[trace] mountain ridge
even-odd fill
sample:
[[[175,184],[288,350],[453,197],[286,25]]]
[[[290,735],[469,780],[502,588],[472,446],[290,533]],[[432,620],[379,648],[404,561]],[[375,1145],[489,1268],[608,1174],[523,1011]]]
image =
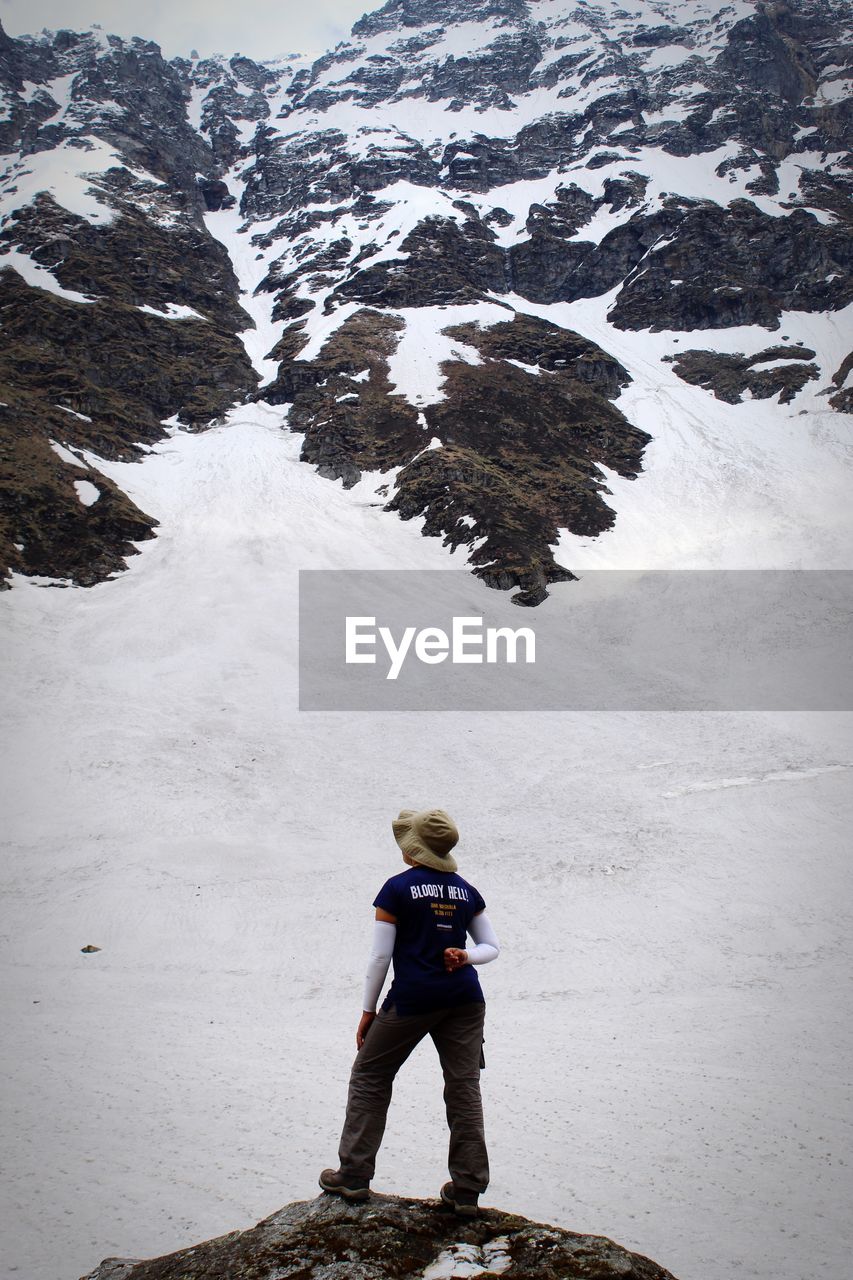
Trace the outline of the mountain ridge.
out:
[[[96,502],[83,508],[72,486],[74,468],[48,442],[76,451],[77,465],[97,469],[97,458],[141,457],[173,428],[202,430],[242,400],[280,406],[282,428],[303,434],[303,459],[346,487],[378,467],[388,515],[419,520],[493,587],[518,587],[517,603],[539,604],[551,583],[573,576],[563,550],[573,538],[603,538],[616,524],[612,476],[644,486],[647,448],[657,429],[614,403],[627,383],[596,384],[588,353],[548,368],[555,325],[576,353],[587,343],[636,380],[636,368],[672,402],[672,374],[708,391],[710,414],[727,359],[757,365],[773,349],[777,375],[742,380],[738,396],[773,397],[776,415],[848,413],[851,403],[841,314],[853,301],[849,73],[844,9],[828,0],[783,4],[561,4],[554,0],[465,0],[451,6],[394,0],[355,23],[351,39],[317,60],[163,59],[154,42],[64,31],[18,41],[0,35],[0,64],[7,106],[0,141],[10,157],[3,186],[0,273],[12,284],[14,318],[3,386],[6,450],[1,541],[6,571],[91,584],[112,575],[157,522],[129,504],[119,521]],[[679,335],[741,331],[739,349],[682,350]],[[644,333],[671,335],[651,374]],[[509,322],[498,356],[482,354],[502,311]],[[631,359],[615,357],[616,329],[630,336]],[[43,296],[23,318],[22,283]],[[73,339],[75,311],[85,311],[86,344]],[[140,399],[129,367],[159,391]],[[792,337],[796,316],[817,318]]]

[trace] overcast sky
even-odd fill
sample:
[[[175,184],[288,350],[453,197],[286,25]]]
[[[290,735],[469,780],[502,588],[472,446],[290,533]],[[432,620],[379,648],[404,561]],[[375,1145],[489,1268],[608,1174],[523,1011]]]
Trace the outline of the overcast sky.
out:
[[[138,35],[157,41],[166,56],[188,55],[193,48],[203,55],[241,52],[256,59],[271,58],[283,53],[321,53],[348,35],[353,22],[365,12],[380,8],[384,0],[146,0],[141,6],[138,0],[0,0],[0,19],[9,36],[61,28],[84,29],[97,22],[107,31],[125,36]]]

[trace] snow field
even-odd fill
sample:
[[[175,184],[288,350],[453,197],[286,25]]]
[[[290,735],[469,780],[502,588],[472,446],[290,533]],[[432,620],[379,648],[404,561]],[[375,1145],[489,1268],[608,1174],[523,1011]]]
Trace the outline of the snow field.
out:
[[[834,314],[783,313],[777,332],[753,326],[689,333],[621,331],[605,319],[618,290],[600,298],[543,306],[509,295],[500,297],[523,313],[540,316],[595,341],[622,362],[634,380],[615,402],[628,420],[654,437],[644,452],[643,472],[632,482],[601,466],[611,492],[607,499],[617,516],[614,528],[594,539],[562,533],[558,560],[573,570],[604,568],[765,568],[845,568],[849,566],[851,530],[846,478],[851,455],[845,417],[830,409],[820,395],[844,357],[850,309]],[[815,350],[822,378],[807,385],[791,404],[781,407],[775,398],[729,405],[682,381],[662,356],[696,347],[750,355],[781,342],[782,337]]]
[[[850,869],[852,730],[851,715],[630,713],[311,715],[297,713],[297,570],[322,567],[444,569],[465,561],[380,509],[395,473],[368,475],[348,493],[302,464],[283,409],[261,404],[233,410],[225,424],[201,436],[175,431],[137,466],[86,457],[162,524],[125,573],[93,590],[50,590],[21,578],[0,602],[4,614],[2,718],[9,734],[3,803],[4,1125],[17,1150],[0,1194],[10,1234],[3,1261],[10,1278],[72,1280],[107,1255],[154,1255],[252,1222],[289,1200],[310,1197],[338,1142],[375,889],[400,867],[389,821],[401,806],[442,803],[460,822],[460,868],[483,890],[505,951],[482,975],[489,1003],[484,1092],[494,1179],[487,1202],[581,1231],[600,1232],[655,1258],[683,1280],[838,1280],[849,1254]],[[606,473],[616,528],[594,541],[563,534],[558,557],[571,568],[850,567],[845,421],[818,396],[846,353],[847,316],[786,315],[775,334],[756,328],[679,335],[619,332],[606,322],[612,297],[550,307],[500,299],[592,338],[623,361],[634,379],[616,404],[654,437],[637,482]],[[785,335],[815,348],[822,375],[783,410],[772,401],[729,406],[682,382],[660,356],[694,346],[754,354]],[[376,1188],[432,1197],[445,1177],[446,1138],[437,1064],[427,1043],[399,1077]],[[385,127],[440,151],[448,137],[509,136],[547,110],[567,110],[557,87],[520,98],[512,111],[446,113],[446,103],[410,100],[365,111],[345,102],[311,118],[365,150]],[[626,169],[651,174],[650,200],[667,190],[723,202],[745,193],[751,173],[713,174],[733,148],[685,161],[646,147],[600,170],[575,170],[465,198],[515,215],[501,243],[522,235],[529,205],[573,180],[592,192]],[[422,406],[441,398],[441,360],[470,352],[440,334],[451,323],[509,319],[500,305],[411,311],[390,369],[395,392]],[[92,152],[69,146],[32,154],[8,176],[7,212],[43,191],[96,223],[111,220],[87,177],[122,161],[95,137]],[[283,245],[260,251],[236,210],[208,215],[207,227],[229,247],[255,328],[241,335],[257,371],[275,376],[268,354],[285,327],[270,318],[272,296],[253,294]],[[383,260],[427,212],[460,217],[449,194],[398,183],[375,261]],[[321,296],[306,325],[310,359],[356,306],[323,316]],[[311,233],[317,243],[351,233],[356,251],[378,232],[349,219]],[[33,284],[60,291],[51,274],[17,251],[3,259]],[[696,5],[641,6],[649,25],[695,15]],[[544,609],[573,609],[590,583],[557,587]],[[454,1252],[435,1276],[500,1262]],[[566,33],[552,0],[535,0],[533,16]],[[803,156],[785,162],[779,199],[796,189]],[[466,578],[471,609],[487,611],[494,594]],[[606,210],[577,236],[596,239],[612,225]],[[310,119],[298,111],[280,126],[291,133]],[[239,199],[242,162],[227,179]],[[752,11],[738,0],[725,24]],[[773,198],[749,197],[778,217]],[[199,128],[203,94],[189,108]],[[77,479],[81,501],[97,487]],[[57,441],[60,457],[86,466]]]
[[[581,1231],[601,1232],[659,1260],[682,1280],[835,1278],[848,1244],[845,1068],[853,1047],[842,1001],[849,972],[849,861],[851,726],[850,716],[646,713],[309,715],[296,712],[296,577],[298,567],[446,567],[440,544],[375,508],[376,476],[345,492],[300,463],[281,408],[235,409],[229,424],[199,436],[176,432],[139,465],[98,462],[162,527],[124,574],[94,590],[47,591],[20,580],[5,601],[3,721],[14,744],[5,778],[3,988],[5,1104],[18,1155],[2,1197],[13,1231],[5,1264],[32,1280],[67,1280],[109,1254],[151,1256],[252,1222],[289,1200],[313,1196],[318,1170],[335,1158],[375,891],[400,865],[389,821],[403,805],[445,804],[461,827],[460,868],[482,889],[505,949],[482,976],[489,1003],[484,1092],[494,1180],[486,1201]],[[437,1064],[426,1044],[399,1077],[376,1189],[433,1196],[444,1177],[446,1141]],[[472,604],[492,595],[468,578]],[[551,598],[569,604],[570,584]]]

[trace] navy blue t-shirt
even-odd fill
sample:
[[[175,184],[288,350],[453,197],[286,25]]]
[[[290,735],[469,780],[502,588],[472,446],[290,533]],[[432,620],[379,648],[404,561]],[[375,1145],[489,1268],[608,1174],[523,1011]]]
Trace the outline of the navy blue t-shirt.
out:
[[[393,1004],[401,1017],[467,1003],[485,1003],[475,968],[468,964],[449,974],[444,968],[444,950],[448,947],[465,948],[468,928],[473,917],[485,909],[484,899],[476,889],[456,873],[438,872],[419,865],[387,880],[372,904],[396,917],[397,929],[393,958],[394,974],[393,981],[382,1007],[387,1010]]]

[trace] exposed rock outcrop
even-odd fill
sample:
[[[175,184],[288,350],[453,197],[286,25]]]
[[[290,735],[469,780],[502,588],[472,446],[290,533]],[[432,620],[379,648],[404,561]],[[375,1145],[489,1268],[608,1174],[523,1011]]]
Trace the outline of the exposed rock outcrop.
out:
[[[626,369],[594,343],[544,320],[524,315],[483,328],[475,324],[448,327],[443,334],[479,355],[479,363],[454,358],[443,363],[443,398],[418,410],[389,383],[388,362],[406,325],[400,318],[364,307],[343,323],[313,361],[283,358],[276,381],[261,392],[266,400],[290,402],[289,428],[304,435],[302,457],[330,479],[341,479],[346,488],[356,483],[364,471],[400,469],[387,509],[407,519],[424,516],[424,532],[441,537],[446,545],[470,547],[469,561],[478,577],[499,589],[521,588],[514,601],[533,606],[546,598],[548,584],[572,576],[555,562],[552,549],[561,528],[592,536],[610,527],[615,516],[602,496],[608,493],[598,462],[631,479],[638,475],[648,435],[634,427],[611,402],[630,381]]]
[[[829,396],[829,403],[836,411],[849,413],[853,412],[853,386],[845,385],[853,372],[853,350],[845,358],[833,375],[832,382],[836,390]]]
[[[578,1234],[489,1208],[476,1219],[462,1221],[436,1203],[373,1195],[364,1205],[350,1205],[328,1196],[289,1205],[248,1230],[231,1234],[152,1260],[107,1259],[83,1280],[242,1280],[437,1280],[441,1277],[504,1275],[532,1280],[675,1280],[671,1273],[645,1257],[632,1253],[607,1238]]]
[[[763,350],[750,357],[739,354],[724,354],[701,350],[686,350],[675,356],[663,358],[673,363],[676,373],[686,382],[712,390],[717,398],[731,404],[740,403],[746,393],[753,399],[765,399],[778,395],[780,403],[789,403],[806,383],[819,377],[819,370],[812,361],[816,353],[808,348],[779,346]]]

